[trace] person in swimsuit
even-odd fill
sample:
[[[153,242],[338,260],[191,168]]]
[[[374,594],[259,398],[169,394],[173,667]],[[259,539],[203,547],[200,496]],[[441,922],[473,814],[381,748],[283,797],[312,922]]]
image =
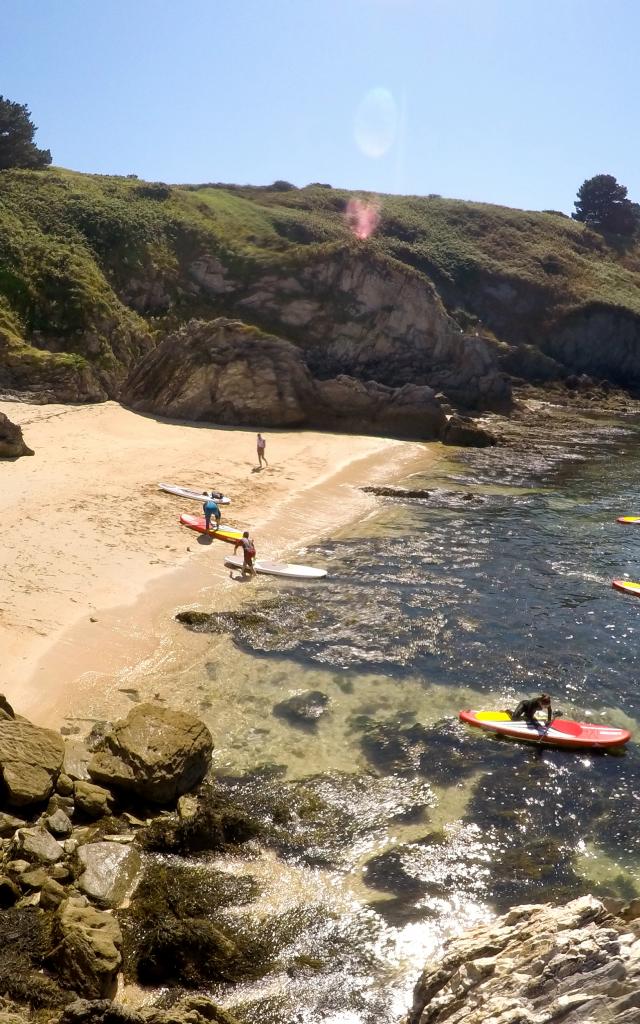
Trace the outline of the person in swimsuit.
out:
[[[263,461],[265,466],[269,466],[265,455],[266,444],[266,440],[262,437],[261,433],[257,433],[257,454],[259,462],[259,468],[262,468]]]
[[[207,492],[203,492],[203,495],[206,499],[203,504],[203,510],[205,518],[205,523],[206,531],[209,532],[210,528],[210,524],[212,516],[216,519],[216,531],[220,526],[221,515],[219,507],[214,499],[208,496]]]
[[[243,561],[242,572],[243,577],[247,575],[251,576],[255,575],[255,569],[253,563],[256,553],[255,545],[249,535],[249,531],[244,531],[242,538],[234,544],[234,553],[240,545],[243,549],[243,553],[244,559]]]
[[[552,715],[551,700],[548,694],[544,693],[539,696],[520,701],[511,715],[513,721],[525,719],[528,724],[538,726],[542,724],[535,716],[540,711],[546,711],[547,716],[546,727],[548,728],[552,719]]]

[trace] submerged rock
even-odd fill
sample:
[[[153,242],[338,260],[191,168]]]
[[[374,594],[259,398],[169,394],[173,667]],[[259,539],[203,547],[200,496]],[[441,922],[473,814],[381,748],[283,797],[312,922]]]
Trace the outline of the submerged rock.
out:
[[[327,712],[330,701],[327,695],[317,690],[309,690],[276,704],[273,709],[274,715],[285,719],[295,725],[314,727],[322,715]]]
[[[158,804],[168,803],[201,782],[209,768],[213,744],[210,732],[200,720],[189,714],[152,704],[142,704],[131,710],[126,718],[116,723],[104,739],[89,764],[91,778]]]
[[[493,923],[476,927],[447,942],[441,959],[428,964],[416,987],[408,1024],[484,1024],[489,1021],[579,1024],[624,1024],[636,1020],[640,985],[640,941],[627,924],[613,918],[599,901],[589,895],[560,907],[529,905],[516,907]]]
[[[67,1005],[58,1024],[240,1024],[238,1019],[205,996],[198,995],[184,998],[165,1009],[154,1005],[144,1005],[135,1010],[107,1000],[93,1000],[79,999]]]
[[[145,850],[185,855],[202,851],[215,851],[242,844],[258,834],[259,828],[251,809],[246,810],[235,803],[225,792],[214,786],[205,786],[195,808],[191,807],[191,813],[184,815],[184,804],[177,815],[165,815],[158,817],[138,833],[138,841]]]

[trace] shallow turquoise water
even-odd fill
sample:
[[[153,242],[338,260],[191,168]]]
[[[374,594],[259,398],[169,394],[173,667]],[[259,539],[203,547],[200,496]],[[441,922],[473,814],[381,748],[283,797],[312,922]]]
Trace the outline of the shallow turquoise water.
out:
[[[405,483],[432,491],[425,500],[381,499],[377,515],[306,553],[305,560],[328,567],[330,578],[322,586],[270,588],[282,598],[273,613],[283,630],[237,629],[232,640],[213,638],[207,677],[211,683],[206,712],[214,733],[218,770],[238,793],[250,792],[244,771],[265,763],[284,780],[310,779],[335,810],[339,849],[314,857],[286,852],[260,860],[268,904],[274,911],[293,899],[332,912],[332,923],[308,930],[299,942],[325,965],[310,975],[293,971],[248,988],[241,996],[264,1000],[251,1011],[256,1022],[269,1020],[270,999],[285,997],[280,1023],[383,1024],[396,1020],[407,1002],[419,966],[449,932],[515,903],[569,898],[587,890],[628,897],[636,894],[640,851],[640,759],[634,742],[622,756],[577,755],[501,742],[459,726],[456,713],[463,706],[507,707],[528,694],[547,689],[566,716],[637,728],[640,718],[637,639],[640,601],[611,590],[612,577],[640,578],[640,528],[617,526],[616,514],[639,512],[640,426],[634,422],[584,421],[569,428],[552,418],[523,445],[465,452],[428,474]],[[276,702],[311,687],[330,697],[329,713],[311,730],[296,728],[271,714]],[[348,817],[356,826],[339,832]]]

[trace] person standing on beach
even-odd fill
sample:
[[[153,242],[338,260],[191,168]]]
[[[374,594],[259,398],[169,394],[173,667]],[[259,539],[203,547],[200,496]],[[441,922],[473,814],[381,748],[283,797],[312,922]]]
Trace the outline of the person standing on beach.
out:
[[[266,440],[262,437],[261,433],[257,433],[257,453],[259,464],[259,468],[262,468],[263,461],[265,466],[269,466],[265,455],[266,444]]]
[[[216,531],[220,526],[221,515],[219,507],[215,500],[208,495],[207,492],[203,492],[203,495],[206,499],[203,504],[203,510],[205,518],[205,528],[208,533],[210,529],[210,524],[212,516],[216,519]]]
[[[234,544],[234,553],[240,545],[243,549],[243,555],[244,557],[242,569],[242,573],[243,577],[247,575],[251,576],[255,575],[255,569],[253,564],[256,554],[255,546],[250,536],[248,531],[244,531],[242,538]]]

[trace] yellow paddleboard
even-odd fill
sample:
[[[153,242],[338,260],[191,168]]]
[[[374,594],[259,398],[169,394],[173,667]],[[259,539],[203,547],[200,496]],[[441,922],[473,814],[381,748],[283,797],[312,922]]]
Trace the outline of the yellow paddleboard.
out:
[[[612,580],[612,586],[613,588],[623,592],[633,594],[636,596],[640,596],[640,582],[625,580]]]
[[[640,524],[640,516],[621,516],[617,518],[616,522],[623,524]]]

